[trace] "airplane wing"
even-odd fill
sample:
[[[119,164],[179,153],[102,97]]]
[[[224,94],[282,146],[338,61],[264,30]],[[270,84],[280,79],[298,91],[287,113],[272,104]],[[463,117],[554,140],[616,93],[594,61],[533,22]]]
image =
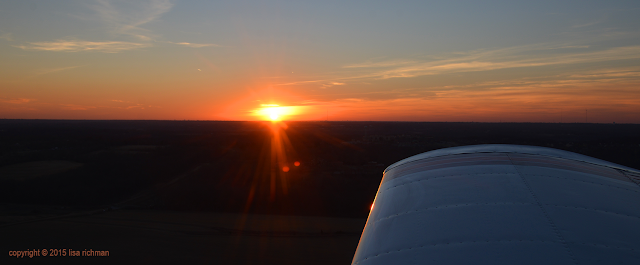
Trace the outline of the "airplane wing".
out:
[[[598,159],[570,152],[549,148],[513,145],[477,145],[442,149],[424,153],[399,161],[386,169],[352,263],[360,265],[379,264],[640,264],[640,171]]]

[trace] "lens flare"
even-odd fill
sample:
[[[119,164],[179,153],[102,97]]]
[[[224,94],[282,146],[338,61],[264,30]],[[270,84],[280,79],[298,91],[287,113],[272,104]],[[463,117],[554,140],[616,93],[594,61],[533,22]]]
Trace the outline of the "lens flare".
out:
[[[294,165],[297,166],[295,167],[300,166],[300,162],[299,161],[295,161],[297,162],[294,162]]]
[[[285,120],[301,113],[302,106],[282,106],[274,104],[263,104],[259,107],[247,113],[251,115],[257,117],[261,120],[272,121],[257,123],[265,128],[270,137],[263,138],[265,142],[259,156],[259,160],[256,166],[252,181],[252,191],[247,198],[245,204],[245,209],[249,209],[253,205],[256,200],[267,194],[269,202],[274,202],[278,196],[287,195],[291,186],[290,179],[296,176],[290,173],[293,167],[300,165],[295,163],[296,160],[290,160],[289,157],[300,157],[295,150],[287,135],[287,131],[289,126]],[[265,189],[265,191],[258,193],[258,189]]]

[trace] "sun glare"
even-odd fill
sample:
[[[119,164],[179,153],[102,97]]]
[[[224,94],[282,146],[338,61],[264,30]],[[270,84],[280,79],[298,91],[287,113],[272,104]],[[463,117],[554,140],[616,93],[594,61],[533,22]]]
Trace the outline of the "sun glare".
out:
[[[298,111],[295,106],[280,106],[276,104],[262,104],[261,107],[252,112],[256,115],[262,117],[263,120],[279,121],[284,120],[287,116],[297,115]]]
[[[269,118],[273,121],[278,121],[280,116],[278,112],[278,108],[276,107],[270,107],[265,109],[268,114]]]

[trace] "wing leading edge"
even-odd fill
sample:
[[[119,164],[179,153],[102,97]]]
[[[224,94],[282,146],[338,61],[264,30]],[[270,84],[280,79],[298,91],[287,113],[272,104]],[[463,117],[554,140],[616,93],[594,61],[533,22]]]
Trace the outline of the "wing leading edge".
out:
[[[587,264],[620,263],[640,264],[640,200],[639,171],[634,169],[574,153],[548,148],[511,145],[477,145],[436,150],[411,157],[394,164],[385,170],[374,204],[351,264]]]

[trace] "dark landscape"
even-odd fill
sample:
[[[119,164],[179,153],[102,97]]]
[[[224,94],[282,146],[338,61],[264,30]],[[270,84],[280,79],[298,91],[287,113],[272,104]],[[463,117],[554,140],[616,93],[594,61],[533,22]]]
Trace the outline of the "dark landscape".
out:
[[[2,251],[37,249],[108,250],[110,257],[93,257],[47,256],[19,258],[3,256],[3,260],[22,263],[77,263],[108,264],[121,262],[139,264],[179,263],[190,264],[348,264],[351,260],[384,170],[388,166],[409,156],[441,148],[480,144],[513,144],[543,146],[579,153],[634,168],[640,168],[640,124],[520,123],[346,122],[285,122],[173,121],[0,120],[0,235],[3,239]],[[281,144],[281,155],[273,150]]]

